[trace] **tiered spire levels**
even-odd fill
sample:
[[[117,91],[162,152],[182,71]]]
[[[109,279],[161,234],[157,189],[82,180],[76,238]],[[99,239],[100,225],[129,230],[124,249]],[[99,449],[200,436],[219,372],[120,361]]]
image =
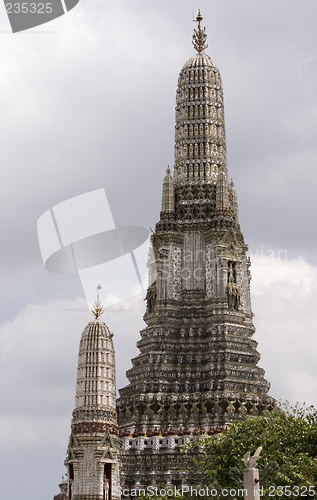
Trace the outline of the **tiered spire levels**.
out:
[[[215,182],[218,172],[221,166],[226,169],[226,150],[223,93],[220,73],[217,67],[209,56],[202,52],[207,46],[205,42],[206,36],[201,27],[201,18],[200,11],[197,17],[198,27],[193,36],[193,43],[198,53],[185,64],[179,76],[176,101],[175,152],[175,165],[174,178],[177,183],[184,182],[211,181]]]
[[[84,331],[80,342],[77,375],[76,402],[76,409],[100,408],[109,410],[114,412],[116,407],[115,368],[115,356],[112,338],[112,335],[106,324],[98,319],[103,312],[103,308],[100,301],[100,295],[101,285],[97,286],[97,298],[93,306],[92,311],[95,316],[95,320],[89,323]]]
[[[109,500],[119,500],[120,496],[119,491],[119,445],[116,406],[115,365],[115,356],[111,332],[104,322],[99,319],[103,312],[103,308],[100,301],[100,284],[97,288],[97,298],[92,309],[95,319],[90,322],[83,331],[80,342],[78,360],[76,394],[75,408],[72,415],[71,433],[65,462],[68,472],[67,484],[61,483],[61,491],[65,490],[67,495],[60,499],[69,500],[101,500],[105,498]],[[107,491],[109,496],[104,496]]]
[[[193,39],[192,42],[194,47],[200,55],[206,48],[207,50],[208,46],[206,43],[207,35],[205,32],[205,27],[202,31],[201,26],[201,20],[202,22],[203,18],[201,15],[200,8],[196,20],[198,24],[198,28],[196,30],[194,29]]]
[[[100,408],[115,411],[115,359],[112,336],[107,326],[101,321],[92,321],[85,329],[82,335],[79,351],[77,377],[76,400],[76,409]]]
[[[176,101],[175,156],[174,180],[168,171],[164,179],[161,216],[152,237],[153,251],[149,265],[150,279],[155,268],[156,280],[151,279],[147,295],[147,308],[144,319],[147,324],[138,343],[140,354],[133,359],[133,367],[126,373],[130,383],[120,391],[120,398],[117,403],[122,440],[123,480],[124,484],[179,484],[183,479],[179,470],[187,468],[185,451],[190,434],[204,432],[212,434],[230,423],[243,420],[246,415],[267,414],[274,402],[267,394],[269,385],[264,376],[264,370],[257,366],[260,356],[256,350],[257,344],[252,338],[254,331],[251,307],[249,261],[246,253],[247,249],[238,221],[237,197],[233,184],[229,186],[227,173],[223,94],[220,73],[213,60],[202,51],[206,48],[204,32],[201,27],[202,18],[199,11],[193,42],[198,53],[185,64],[180,73]]]

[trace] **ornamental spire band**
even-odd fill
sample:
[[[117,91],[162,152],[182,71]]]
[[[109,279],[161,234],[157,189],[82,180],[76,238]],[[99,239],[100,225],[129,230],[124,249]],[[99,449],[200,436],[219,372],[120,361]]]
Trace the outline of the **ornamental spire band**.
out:
[[[198,29],[194,29],[194,31],[192,43],[194,47],[197,51],[200,54],[204,52],[204,50],[208,48],[208,44],[206,44],[207,35],[205,32],[205,27],[202,31],[201,24],[201,20],[202,22],[203,18],[201,15],[200,8],[198,14],[196,21],[198,24]]]

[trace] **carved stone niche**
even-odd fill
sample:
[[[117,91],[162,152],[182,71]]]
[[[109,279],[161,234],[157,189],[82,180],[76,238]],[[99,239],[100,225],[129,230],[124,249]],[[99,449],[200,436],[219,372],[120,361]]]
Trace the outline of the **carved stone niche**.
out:
[[[153,284],[148,287],[146,298],[145,300],[147,301],[147,311],[150,312],[154,310],[156,303],[157,293],[156,282],[153,283]]]
[[[240,288],[237,283],[236,268],[236,263],[232,261],[228,261],[228,283],[227,287],[228,299],[228,305],[230,309],[238,309],[240,304]]]

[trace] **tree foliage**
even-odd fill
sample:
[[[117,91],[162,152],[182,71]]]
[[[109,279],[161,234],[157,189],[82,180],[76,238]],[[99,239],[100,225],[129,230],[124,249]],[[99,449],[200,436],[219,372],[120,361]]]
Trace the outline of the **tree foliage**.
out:
[[[270,492],[274,491],[273,497],[285,498],[300,497],[302,492],[317,492],[317,410],[312,406],[298,406],[292,407],[286,402],[268,416],[249,417],[243,422],[231,425],[228,431],[212,437],[201,437],[196,445],[204,447],[205,452],[203,458],[194,459],[189,474],[189,479],[193,484],[212,485],[220,492],[223,488],[242,488],[243,472],[245,468],[243,457],[246,452],[250,451],[252,455],[259,446],[263,447],[258,465],[260,473],[260,484],[264,491],[264,497],[271,498]],[[283,487],[290,485],[290,489],[281,488],[277,496],[275,490],[278,486]],[[296,496],[297,487],[301,489]],[[313,497],[307,494],[307,498]]]

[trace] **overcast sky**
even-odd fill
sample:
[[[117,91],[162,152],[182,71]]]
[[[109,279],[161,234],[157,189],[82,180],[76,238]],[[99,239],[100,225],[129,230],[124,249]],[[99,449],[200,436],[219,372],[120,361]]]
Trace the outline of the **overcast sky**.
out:
[[[0,130],[1,142],[0,223],[1,227],[0,350],[0,472],[1,496],[7,500],[52,500],[65,469],[63,465],[74,404],[78,344],[82,331],[91,317],[85,310],[84,294],[78,275],[51,274],[44,269],[38,244],[36,224],[39,217],[56,204],[92,190],[105,188],[116,224],[154,227],[159,217],[162,182],[167,165],[173,166],[175,95],[178,75],[183,65],[194,53],[191,43],[193,3],[186,0],[80,0],[77,7],[57,20],[25,33],[11,34],[4,6],[0,4]],[[317,275],[316,228],[317,140],[317,5],[315,0],[202,0],[193,7],[201,9],[208,35],[208,53],[221,70],[224,89],[229,176],[233,177],[239,198],[240,220],[253,263],[252,300],[257,339],[262,357],[259,365],[264,368],[274,397],[317,405],[316,331]],[[117,356],[117,386],[122,388],[131,357],[137,354],[135,344],[143,327],[144,297],[138,297],[124,304],[126,311],[109,311],[103,316],[113,333]]]

